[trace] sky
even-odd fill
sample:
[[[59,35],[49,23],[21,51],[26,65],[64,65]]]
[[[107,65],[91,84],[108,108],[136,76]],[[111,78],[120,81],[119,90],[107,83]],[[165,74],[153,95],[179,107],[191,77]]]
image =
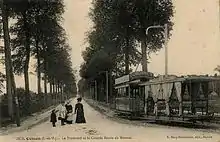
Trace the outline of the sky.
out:
[[[214,68],[218,65],[220,65],[220,33],[219,4],[219,0],[173,0],[174,8],[175,13],[173,19],[174,25],[171,38],[168,43],[168,73],[177,75],[198,74],[214,74]],[[83,61],[81,53],[85,48],[88,45],[85,41],[85,33],[92,27],[92,23],[88,16],[89,9],[91,8],[91,0],[64,0],[66,5],[63,25],[67,33],[68,37],[68,41],[72,50],[71,56],[74,69],[79,70],[80,65]],[[158,74],[164,74],[164,50],[162,49],[157,53],[151,54],[150,63],[148,66],[149,71]],[[36,75],[30,73],[30,89],[36,92],[37,88],[37,82]],[[24,86],[23,76],[19,77],[16,77],[17,86],[21,87]],[[31,72],[33,69],[34,65],[31,65]],[[77,73],[77,80],[79,80],[79,76]],[[139,66],[138,70],[142,69]]]
[[[173,19],[174,25],[171,38],[168,44],[168,73],[173,74],[181,75],[190,74],[214,74],[213,70],[220,62],[220,48],[219,44],[220,39],[219,32],[219,4],[218,0],[173,0],[174,8],[175,6],[174,12],[175,11]],[[69,34],[70,44],[73,50],[72,53],[72,57],[73,65],[78,69],[80,64],[83,60],[81,56],[80,52],[85,49],[85,45],[83,45],[85,36],[85,32],[90,28],[92,24],[88,16],[88,12],[91,5],[91,0],[65,0],[66,4],[66,9],[64,26]],[[156,54],[152,54],[148,70],[156,74],[164,74],[164,50],[162,50]],[[140,66],[139,70],[142,68]]]

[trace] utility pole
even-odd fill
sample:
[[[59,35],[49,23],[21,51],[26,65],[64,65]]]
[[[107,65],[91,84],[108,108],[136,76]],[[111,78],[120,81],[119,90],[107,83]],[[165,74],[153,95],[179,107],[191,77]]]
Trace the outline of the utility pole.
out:
[[[146,35],[148,35],[148,31],[149,29],[162,28],[164,30],[165,44],[165,77],[167,77],[168,73],[168,48],[167,50],[168,46],[167,48],[168,44],[168,25],[166,24],[163,26],[159,25],[155,26],[149,26],[146,30]]]

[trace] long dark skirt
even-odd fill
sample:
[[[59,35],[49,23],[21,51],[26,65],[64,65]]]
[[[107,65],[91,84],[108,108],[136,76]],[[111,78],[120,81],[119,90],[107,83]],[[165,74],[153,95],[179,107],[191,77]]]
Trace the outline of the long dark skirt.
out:
[[[84,118],[84,113],[82,112],[77,112],[76,119],[75,123],[86,123],[85,116]]]

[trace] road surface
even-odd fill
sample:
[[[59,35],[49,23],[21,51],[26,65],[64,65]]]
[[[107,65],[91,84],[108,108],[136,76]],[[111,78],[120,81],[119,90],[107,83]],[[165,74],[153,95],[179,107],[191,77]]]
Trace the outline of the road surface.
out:
[[[87,123],[85,124],[74,124],[70,125],[60,126],[60,122],[57,123],[57,127],[53,128],[51,122],[45,122],[30,129],[25,131],[15,133],[5,136],[0,136],[0,141],[11,142],[16,142],[14,141],[23,142],[68,142],[72,141],[99,142],[121,141],[130,142],[165,142],[169,141],[172,142],[177,140],[179,142],[197,142],[195,141],[204,142],[220,142],[220,134],[212,132],[203,132],[198,130],[185,128],[173,127],[164,127],[156,125],[142,126],[138,126],[127,124],[117,122],[109,119],[105,116],[96,111],[83,101],[85,111],[85,115]],[[77,101],[73,100],[73,104]]]

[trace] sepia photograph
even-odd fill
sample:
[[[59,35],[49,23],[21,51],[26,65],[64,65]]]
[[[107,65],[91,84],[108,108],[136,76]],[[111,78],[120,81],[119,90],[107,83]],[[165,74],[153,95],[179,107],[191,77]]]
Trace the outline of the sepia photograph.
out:
[[[220,142],[220,0],[0,0],[0,142],[115,142],[171,142],[175,141],[182,142]]]

